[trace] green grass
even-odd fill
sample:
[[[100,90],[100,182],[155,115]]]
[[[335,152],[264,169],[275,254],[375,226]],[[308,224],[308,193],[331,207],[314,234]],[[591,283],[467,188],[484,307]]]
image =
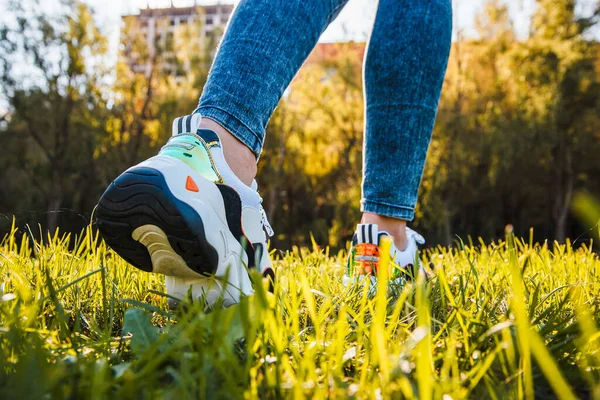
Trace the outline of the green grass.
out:
[[[329,255],[326,251],[299,249],[283,254],[276,253],[277,278],[275,295],[258,288],[256,295],[231,308],[204,312],[199,305],[188,304],[187,309],[169,313],[161,276],[146,274],[129,266],[88,230],[76,238],[54,237],[41,244],[12,233],[0,244],[0,397],[5,398],[347,398],[416,398],[427,399],[494,398],[600,398],[600,258],[587,246],[533,244],[509,236],[507,242],[466,245],[451,249],[441,247],[424,252],[423,259],[434,268],[435,278],[390,289],[387,296],[382,278],[376,295],[365,287],[345,287],[341,284],[346,254]]]

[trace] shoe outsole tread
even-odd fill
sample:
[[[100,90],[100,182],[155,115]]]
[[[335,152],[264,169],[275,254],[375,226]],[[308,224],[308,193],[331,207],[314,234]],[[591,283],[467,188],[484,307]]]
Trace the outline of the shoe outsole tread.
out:
[[[217,269],[219,258],[217,251],[206,240],[203,221],[198,213],[191,207],[174,196],[169,189],[162,173],[155,169],[144,167],[137,167],[123,173],[109,186],[100,199],[96,213],[96,222],[100,233],[108,245],[133,266],[147,272],[157,272],[147,246],[133,239],[135,229],[146,226],[154,226],[166,236],[171,250],[184,260],[187,267],[196,273],[203,275],[213,274]]]

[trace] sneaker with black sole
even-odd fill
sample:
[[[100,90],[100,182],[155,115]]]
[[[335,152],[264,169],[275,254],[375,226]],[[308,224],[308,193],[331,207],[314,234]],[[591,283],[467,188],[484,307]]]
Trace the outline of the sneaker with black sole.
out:
[[[201,299],[209,307],[221,300],[224,307],[238,303],[241,297],[253,294],[253,287],[249,272],[254,269],[273,280],[273,272],[267,246],[268,237],[273,234],[262,205],[262,200],[256,189],[256,183],[249,187],[240,181],[226,164],[220,139],[213,130],[199,129],[201,117],[198,113],[174,119],[173,136],[157,155],[129,169],[115,179],[100,198],[96,211],[96,222],[101,235],[109,246],[130,264],[144,271],[166,275],[166,293],[173,299],[184,299],[190,294],[195,299]]]

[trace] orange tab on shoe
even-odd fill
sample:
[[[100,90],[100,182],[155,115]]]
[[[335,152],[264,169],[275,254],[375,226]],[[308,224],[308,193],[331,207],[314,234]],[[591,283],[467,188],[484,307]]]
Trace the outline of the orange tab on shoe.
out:
[[[377,245],[369,243],[360,243],[356,245],[355,262],[356,267],[355,274],[358,275],[376,275],[379,259],[379,249]]]
[[[191,177],[192,176],[187,176],[186,185],[186,189],[189,191],[195,192],[199,192],[199,189],[197,185]]]

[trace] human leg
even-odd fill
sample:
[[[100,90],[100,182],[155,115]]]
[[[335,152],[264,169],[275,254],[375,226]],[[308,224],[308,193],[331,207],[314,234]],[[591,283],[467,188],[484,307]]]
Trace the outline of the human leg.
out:
[[[419,186],[437,109],[450,48],[451,30],[451,0],[380,0],[373,30],[366,54],[364,76],[366,121],[363,160],[363,197],[361,204],[363,215],[355,233],[348,262],[348,275],[376,275],[379,262],[381,239],[386,236],[391,238],[390,255],[394,269],[391,277],[402,275],[413,279],[417,272],[422,269],[418,256],[418,244],[424,244],[424,238],[406,227],[406,222],[413,219]]]
[[[380,0],[376,18],[366,54],[364,76],[366,121],[365,128],[363,175],[362,223],[377,223],[380,228],[390,233],[399,249],[406,247],[405,224],[414,218],[414,211],[428,147],[433,127],[450,49],[452,20],[451,2],[447,0]]]

